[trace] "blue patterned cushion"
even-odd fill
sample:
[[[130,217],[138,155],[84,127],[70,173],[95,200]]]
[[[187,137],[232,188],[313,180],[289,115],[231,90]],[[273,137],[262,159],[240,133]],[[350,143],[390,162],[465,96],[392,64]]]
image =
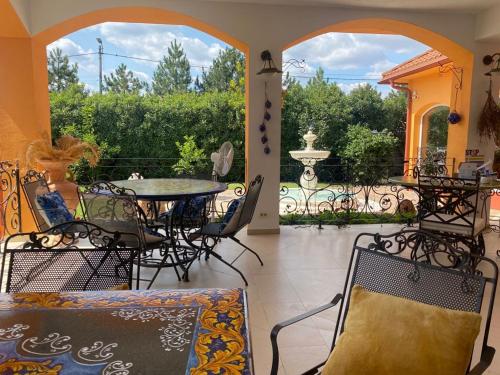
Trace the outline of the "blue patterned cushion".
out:
[[[164,213],[160,214],[159,218],[163,219],[168,216],[180,217],[183,213],[184,217],[187,217],[193,219],[197,218],[201,216],[205,207],[207,200],[211,198],[210,196],[200,196],[189,200],[189,205],[187,209],[185,209],[185,200],[176,201],[173,207],[168,211]]]
[[[56,192],[50,192],[36,197],[36,201],[39,206],[48,220],[48,224],[53,226],[67,222],[73,220],[73,215],[69,211],[65,203],[64,199],[59,192],[55,191]]]
[[[240,206],[242,206],[244,201],[246,197],[241,197],[241,198],[233,200],[229,205],[226,213],[223,218],[222,223],[222,228],[225,228],[231,221]]]

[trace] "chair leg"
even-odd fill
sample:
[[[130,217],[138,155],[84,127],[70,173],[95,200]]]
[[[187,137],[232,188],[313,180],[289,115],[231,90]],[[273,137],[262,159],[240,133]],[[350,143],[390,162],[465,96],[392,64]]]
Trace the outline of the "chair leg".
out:
[[[241,246],[255,255],[259,261],[262,267],[264,264],[258,253],[253,250],[244,244],[238,239],[235,237],[228,237],[231,239]],[[241,254],[237,257],[239,258],[242,254]]]
[[[213,249],[206,249],[207,252],[211,254],[210,255],[217,259],[235,271],[240,275],[243,280],[245,284],[245,286],[248,286],[248,284],[247,280],[242,272],[237,268],[223,259],[222,256],[213,251],[211,250]]]

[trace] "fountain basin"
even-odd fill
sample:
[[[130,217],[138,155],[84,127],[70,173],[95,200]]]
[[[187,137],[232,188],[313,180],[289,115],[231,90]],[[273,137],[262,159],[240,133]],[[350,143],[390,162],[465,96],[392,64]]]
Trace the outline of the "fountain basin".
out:
[[[328,158],[330,154],[330,151],[324,150],[294,150],[296,151],[291,151],[289,152],[291,157],[296,160],[309,159],[314,159],[318,161],[323,160]]]

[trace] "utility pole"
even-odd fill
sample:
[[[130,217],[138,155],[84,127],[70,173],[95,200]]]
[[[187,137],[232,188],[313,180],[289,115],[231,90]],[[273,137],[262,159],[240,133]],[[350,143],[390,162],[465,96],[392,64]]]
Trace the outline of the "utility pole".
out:
[[[103,44],[101,38],[96,38],[97,41],[99,45],[98,53],[99,55],[99,91],[101,95],[103,90],[102,75],[102,68],[103,48]]]

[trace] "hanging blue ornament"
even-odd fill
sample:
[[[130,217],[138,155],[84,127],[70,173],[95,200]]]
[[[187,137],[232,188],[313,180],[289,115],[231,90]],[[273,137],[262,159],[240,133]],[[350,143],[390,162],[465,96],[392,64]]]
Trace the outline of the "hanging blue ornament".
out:
[[[263,122],[261,125],[260,123],[259,129],[262,133],[263,132],[266,130],[266,126]]]
[[[268,146],[267,145],[264,149],[264,153],[267,154],[269,154],[271,151],[270,147]]]
[[[265,135],[261,137],[261,142],[264,144],[268,142],[268,140],[267,135],[266,137]]]
[[[264,116],[265,120],[269,121],[271,118],[271,117],[270,113],[266,111]]]
[[[448,122],[451,124],[457,124],[461,119],[461,115],[454,111],[452,113],[451,111],[448,117]]]
[[[265,105],[266,108],[269,109],[272,107],[272,103],[268,100],[266,100]]]

